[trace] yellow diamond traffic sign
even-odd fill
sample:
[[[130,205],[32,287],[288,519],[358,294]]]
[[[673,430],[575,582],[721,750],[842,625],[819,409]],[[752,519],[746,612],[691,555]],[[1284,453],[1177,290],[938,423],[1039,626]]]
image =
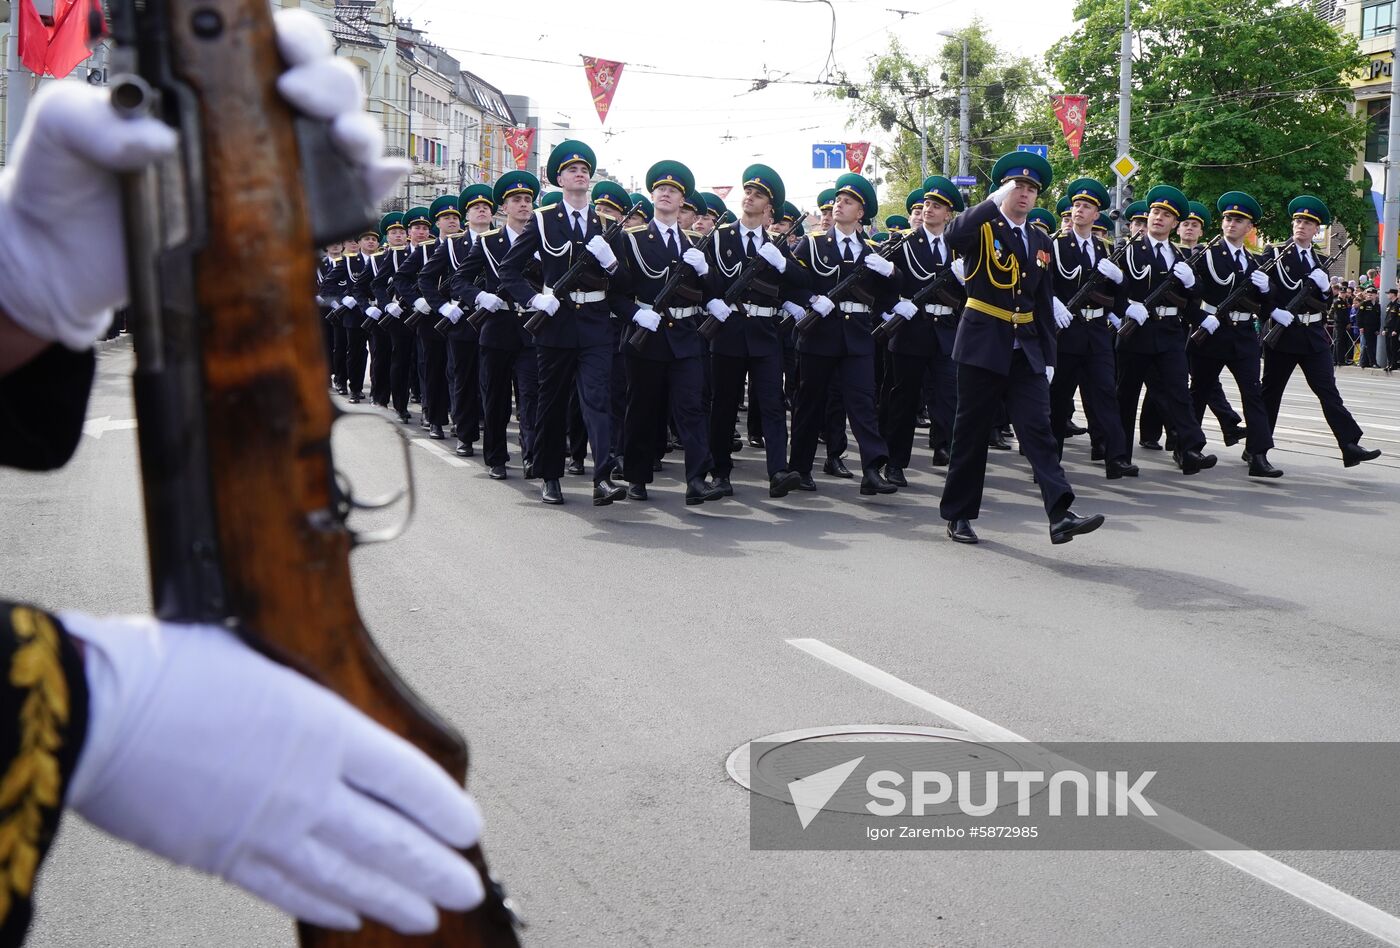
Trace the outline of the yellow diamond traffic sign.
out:
[[[1111,167],[1121,179],[1125,180],[1133,176],[1137,171],[1139,167],[1137,163],[1127,154],[1123,154],[1117,158]]]

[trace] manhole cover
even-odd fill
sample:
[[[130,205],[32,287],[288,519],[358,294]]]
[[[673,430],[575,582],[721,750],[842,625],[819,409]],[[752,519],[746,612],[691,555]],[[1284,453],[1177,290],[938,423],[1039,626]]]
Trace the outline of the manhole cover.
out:
[[[1027,764],[1002,749],[973,741],[962,731],[929,727],[884,725],[849,725],[809,728],[777,733],[748,742],[731,753],[725,767],[733,780],[750,791],[784,803],[793,802],[787,784],[851,759],[851,749],[840,742],[887,742],[911,744],[900,752],[900,762],[907,771],[971,772],[974,786],[983,786],[977,774],[987,771],[1001,772],[1027,769]],[[834,794],[824,809],[864,815],[870,798],[863,784],[853,781]],[[956,800],[941,806],[929,806],[928,814],[958,813]],[[1001,807],[1014,805],[1027,794],[1001,794]],[[766,745],[757,760],[751,762],[751,749],[754,744]]]

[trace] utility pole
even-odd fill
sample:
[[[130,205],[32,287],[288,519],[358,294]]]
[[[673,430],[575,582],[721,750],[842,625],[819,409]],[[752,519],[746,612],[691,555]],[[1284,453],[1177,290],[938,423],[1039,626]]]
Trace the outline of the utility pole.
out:
[[[927,100],[929,92],[925,90],[921,99],[920,158],[921,175],[924,179],[928,177],[927,145],[927,117],[926,112]]]
[[[1131,0],[1124,0],[1124,26],[1121,40],[1120,66],[1119,119],[1117,142],[1117,152],[1119,156],[1129,154],[1130,136],[1132,57]],[[1124,197],[1124,189],[1125,179],[1120,175],[1117,179],[1116,203],[1121,212],[1125,204]],[[1121,217],[1117,224],[1120,234],[1127,224]]]
[[[1380,302],[1383,314],[1388,300],[1388,291],[1397,286],[1397,231],[1400,227],[1400,108],[1400,68],[1392,70],[1389,124],[1389,143],[1385,184],[1385,195],[1380,274],[1381,285]],[[1377,333],[1377,345],[1376,360],[1378,365],[1389,365],[1384,333]],[[1400,29],[1394,32],[1396,62],[1400,62]]]
[[[7,52],[5,147],[5,163],[9,162],[12,147],[17,137],[27,106],[30,89],[30,75],[21,63],[18,46],[17,4],[11,11],[8,27]]]
[[[942,176],[947,177],[949,173],[951,144],[949,121],[949,117],[945,114],[943,118],[943,154],[941,172]]]
[[[968,40],[965,30],[961,37],[962,43],[962,65],[959,128],[960,134],[958,172],[960,176],[966,176],[969,170],[970,126],[970,92],[968,84]]]

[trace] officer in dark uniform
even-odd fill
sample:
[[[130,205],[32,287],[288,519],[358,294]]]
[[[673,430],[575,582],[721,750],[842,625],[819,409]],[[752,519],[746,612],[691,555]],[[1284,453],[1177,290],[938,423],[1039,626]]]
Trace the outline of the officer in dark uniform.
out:
[[[1081,393],[1094,443],[1102,446],[1107,478],[1138,477],[1139,469],[1132,464],[1119,418],[1115,386],[1115,329],[1110,317],[1118,283],[1123,279],[1122,270],[1110,259],[1112,246],[1094,232],[1094,225],[1110,199],[1106,186],[1091,178],[1079,178],[1069,184],[1066,196],[1070,201],[1070,230],[1053,238],[1053,305],[1056,328],[1057,362],[1050,388],[1052,430],[1062,453],[1068,430],[1076,387]],[[1095,273],[1098,285],[1072,311],[1066,307]]]
[[[508,455],[506,428],[510,418],[513,386],[519,393],[519,421],[523,466],[527,480],[533,476],[532,458],[535,450],[538,377],[533,338],[524,330],[520,307],[499,295],[499,269],[511,246],[530,221],[540,182],[527,171],[512,171],[500,176],[493,189],[491,207],[501,207],[507,216],[505,226],[475,234],[467,258],[451,277],[449,293],[461,303],[447,314],[458,329],[466,319],[461,313],[484,309],[487,313],[480,325],[478,354],[480,365],[479,377],[484,405],[483,459],[491,479],[505,480]]]
[[[417,279],[418,272],[431,254],[435,240],[430,229],[432,220],[429,208],[420,206],[409,209],[403,217],[409,240],[408,252],[396,252],[394,270],[391,278],[394,297],[386,308],[386,314],[394,317],[400,324],[394,330],[396,361],[402,360],[406,380],[405,385],[411,396],[416,386],[422,408],[422,423],[425,428],[429,426],[427,406],[423,400],[422,354],[417,332],[408,323],[417,311],[413,306],[419,295]],[[407,407],[398,417],[407,424]]]
[[[1262,395],[1271,427],[1277,422],[1283,394],[1294,369],[1300,367],[1311,390],[1320,402],[1326,420],[1337,441],[1346,468],[1380,457],[1379,449],[1366,449],[1359,444],[1363,431],[1345,406],[1338,390],[1324,320],[1332,300],[1331,283],[1311,246],[1319,228],[1330,223],[1330,211],[1322,200],[1309,194],[1292,199],[1287,209],[1292,221],[1292,238],[1276,270],[1280,305],[1270,317],[1286,326],[1274,347],[1264,349]],[[1313,285],[1293,312],[1285,308],[1304,287],[1305,280]]]
[[[370,399],[376,406],[385,407],[388,402],[388,383],[387,372],[375,372],[381,348],[387,353],[389,345],[387,338],[378,326],[384,311],[377,304],[374,286],[385,263],[381,233],[378,228],[369,228],[359,236],[360,270],[350,286],[350,294],[355,300],[353,308],[361,315],[358,326],[368,346],[370,385]],[[353,404],[361,400],[352,393],[350,400]],[[362,367],[357,377],[363,379],[364,371]]]
[[[399,267],[411,256],[412,249],[409,243],[404,212],[390,212],[381,219],[381,229],[385,236],[383,260],[372,288],[376,306],[383,311],[379,326],[382,336],[381,348],[375,353],[374,374],[385,377],[389,404],[401,422],[408,423],[409,379],[416,347],[416,338],[401,322],[404,306],[398,295],[395,280]]]
[[[1386,357],[1384,368],[1387,373],[1392,372],[1400,363],[1400,314],[1400,292],[1394,287],[1387,291],[1388,299],[1382,333],[1385,339]]]
[[[862,223],[869,224],[879,207],[874,187],[866,178],[850,172],[837,179],[832,229],[820,237],[808,236],[799,244],[794,256],[799,268],[793,274],[800,293],[812,294],[808,305],[821,316],[797,341],[799,378],[788,469],[799,473],[801,488],[815,490],[810,476],[818,438],[828,406],[828,393],[833,379],[839,379],[841,397],[860,451],[863,473],[860,492],[867,495],[893,493],[898,489],[880,473],[889,460],[888,446],[879,432],[875,406],[874,341],[870,331],[879,314],[888,312],[898,300],[899,280],[893,264],[873,252],[858,229]],[[859,268],[872,271],[856,294],[834,301],[824,294]]]
[[[443,348],[443,370],[447,384],[450,417],[458,456],[474,456],[474,444],[477,439],[480,408],[479,361],[476,333],[462,318],[462,306],[451,296],[452,276],[459,271],[469,255],[473,239],[472,230],[463,228],[462,218],[468,211],[467,200],[485,210],[485,221],[478,220],[478,228],[483,232],[490,229],[491,189],[485,185],[472,185],[456,197],[450,209],[446,202],[434,211],[440,238],[433,254],[418,273],[419,287],[427,307],[419,327],[427,326],[440,338],[436,325],[444,316],[454,323],[446,333]]]
[[[1049,387],[1056,359],[1050,267],[1054,258],[1050,239],[1025,223],[1040,191],[1053,180],[1049,163],[1033,153],[1013,152],[998,159],[992,170],[993,195],[957,217],[945,232],[949,246],[965,260],[967,302],[956,333],[953,356],[958,365],[958,400],[948,473],[939,508],[951,539],[965,544],[979,541],[970,523],[979,516],[986,470],[988,430],[1003,409],[1010,415],[1024,454],[1035,473],[1049,519],[1052,544],[1064,543],[1103,524],[1102,514],[1079,518],[1070,510],[1074,495],[1062,469],[1050,423]]]
[[[1071,201],[1068,194],[1061,197],[1056,203],[1056,213],[1059,223],[1058,228],[1060,233],[1068,233],[1071,226]]]
[[[413,305],[418,317],[411,317],[418,337],[420,353],[424,420],[432,439],[445,439],[443,428],[449,421],[451,404],[447,368],[447,340],[434,328],[442,313],[427,300],[426,293],[432,293],[435,299],[440,298],[439,284],[451,275],[446,257],[438,263],[433,262],[446,241],[460,239],[460,215],[458,195],[441,195],[432,202],[429,212],[440,237],[419,245],[418,262],[411,272],[418,292]]]
[[[331,368],[331,387],[338,394],[347,394],[344,379],[345,351],[345,340],[344,329],[339,312],[343,307],[341,301],[348,284],[344,271],[342,258],[343,242],[335,242],[326,246],[324,255],[318,262],[316,273],[317,277],[317,300],[322,309],[327,357]]]
[[[546,164],[549,180],[563,189],[564,197],[553,207],[536,209],[530,224],[516,239],[500,269],[501,287],[508,299],[548,315],[536,339],[540,395],[535,468],[543,480],[542,500],[547,504],[563,503],[559,480],[563,476],[569,387],[576,385],[593,454],[594,504],[601,507],[622,498],[626,490],[608,480],[615,466],[610,399],[614,330],[607,300],[610,275],[619,267],[615,249],[603,237],[603,225],[591,202],[591,178],[597,162],[592,148],[581,142],[567,139],[553,149]],[[582,253],[589,256],[582,280],[561,299],[551,289]],[[544,288],[537,293],[524,274],[538,253]]]
[[[611,404],[613,456],[622,459],[625,440],[625,419],[627,392],[627,372],[623,346],[625,335],[631,327],[627,321],[612,312],[611,317],[612,337]],[[624,217],[633,202],[627,191],[615,182],[603,180],[595,183],[592,190],[592,199],[594,207],[605,226]],[[569,473],[582,473],[582,463],[586,454],[587,436],[576,388],[571,395],[570,448],[570,462]]]
[[[715,486],[728,491],[733,449],[732,436],[747,373],[749,380],[750,419],[759,418],[772,497],[782,497],[795,488],[800,476],[786,468],[787,426],[782,393],[783,349],[780,327],[785,286],[789,300],[795,296],[794,277],[787,270],[796,268],[785,248],[766,233],[762,224],[766,209],[783,203],[786,189],[780,176],[770,167],[756,163],[743,172],[743,215],[738,225],[720,225],[710,250],[707,311],[723,324],[711,343],[714,396],[709,433]],[[761,275],[751,282],[734,310],[721,300],[747,267],[758,267]]]
[[[1036,228],[1045,236],[1053,238],[1060,230],[1060,222],[1054,213],[1042,207],[1034,207],[1028,214],[1026,223]]]
[[[645,331],[638,343],[630,332],[624,346],[628,369],[628,395],[625,428],[624,474],[629,499],[647,500],[646,485],[652,481],[654,463],[665,452],[663,406],[668,406],[685,452],[686,505],[695,505],[724,497],[723,491],[704,480],[712,466],[708,443],[708,428],[701,401],[703,382],[702,339],[698,331],[699,304],[687,302],[683,292],[696,299],[705,299],[704,278],[709,274],[709,262],[679,225],[679,211],[687,193],[694,192],[693,174],[680,161],[662,160],[649,168],[646,178],[655,210],[651,224],[627,229],[609,291],[609,305],[615,314]],[[661,300],[658,296],[680,269],[689,288]]]
[[[1179,188],[1160,184],[1148,192],[1148,224],[1145,233],[1131,240],[1123,258],[1124,279],[1117,287],[1116,311],[1139,325],[1126,340],[1120,335],[1118,346],[1118,401],[1125,437],[1131,438],[1137,414],[1139,396],[1144,384],[1177,435],[1179,444],[1173,458],[1188,476],[1215,466],[1216,456],[1201,454],[1205,441],[1189,395],[1182,310],[1200,295],[1196,273],[1169,241],[1171,233],[1189,205]],[[1150,313],[1143,302],[1158,286],[1172,279],[1176,298],[1160,298]]]
[[[637,210],[630,214],[624,223],[626,227],[642,226],[650,221],[654,210],[651,200],[639,192],[633,192],[628,195],[629,199],[629,208],[637,207]]]
[[[912,190],[906,198],[906,210],[912,231],[923,226],[924,189],[921,185]]]
[[[956,213],[965,209],[960,191],[946,177],[928,176],[919,190],[923,191],[923,212],[921,225],[892,258],[901,275],[901,298],[891,309],[892,318],[904,320],[888,343],[891,385],[881,407],[881,430],[889,446],[890,456],[884,476],[897,486],[908,486],[903,470],[910,465],[915,427],[921,406],[928,403],[934,467],[947,465],[957,399],[956,367],[952,359],[958,316],[966,297],[958,280],[946,278],[936,295],[916,307],[910,300],[950,269],[954,256],[945,239],[945,228]]]
[[[351,404],[362,402],[368,352],[368,335],[363,326],[366,318],[362,311],[362,301],[367,300],[369,285],[372,274],[365,247],[378,244],[378,231],[367,227],[353,242],[347,240],[340,264],[345,294],[341,299],[341,307],[338,312],[344,335],[345,344],[342,374]]]
[[[1374,285],[1363,288],[1361,300],[1356,307],[1356,325],[1360,335],[1360,352],[1359,367],[1364,368],[1375,368],[1377,352],[1376,343],[1381,323],[1381,312]]]
[[[1217,202],[1224,240],[1207,249],[1196,266],[1201,292],[1197,310],[1200,327],[1207,335],[1190,347],[1191,392],[1196,420],[1203,419],[1210,393],[1218,384],[1222,369],[1228,368],[1240,391],[1246,422],[1249,477],[1278,478],[1283,472],[1270,464],[1265,453],[1273,447],[1272,431],[1259,386],[1261,351],[1254,307],[1273,308],[1274,290],[1267,272],[1244,245],[1262,212],[1255,198],[1239,190],[1223,194]],[[1221,311],[1220,304],[1245,279],[1254,287],[1228,311]]]

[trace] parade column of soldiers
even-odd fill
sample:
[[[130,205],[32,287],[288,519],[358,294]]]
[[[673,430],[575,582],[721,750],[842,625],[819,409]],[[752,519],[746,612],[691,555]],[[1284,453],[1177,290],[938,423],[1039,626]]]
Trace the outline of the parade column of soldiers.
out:
[[[437,439],[450,419],[461,455],[471,455],[480,425],[489,477],[507,478],[507,429],[514,405],[524,476],[541,480],[544,503],[563,504],[562,474],[583,474],[591,445],[594,505],[650,500],[647,489],[673,449],[684,453],[684,502],[694,505],[732,496],[739,410],[748,401],[747,443],[764,451],[770,497],[818,489],[811,473],[818,442],[826,443],[825,474],[844,478],[847,423],[860,449],[862,495],[887,494],[907,485],[916,430],[927,425],[932,467],[949,471],[939,510],[952,540],[974,544],[989,447],[1003,448],[1009,420],[1038,482],[1055,544],[1096,529],[1102,516],[1077,517],[1061,461],[1067,439],[1085,431],[1108,480],[1141,475],[1131,453],[1143,387],[1140,446],[1158,448],[1163,432],[1179,470],[1190,476],[1216,465],[1200,423],[1210,407],[1228,446],[1241,442],[1250,477],[1282,477],[1267,457],[1285,385],[1298,367],[1317,396],[1347,467],[1375,457],[1337,391],[1327,324],[1341,307],[1311,241],[1331,217],[1323,201],[1304,194],[1289,204],[1293,239],[1264,259],[1244,246],[1264,210],[1243,190],[1219,197],[1220,235],[1203,243],[1212,212],[1167,184],[1126,209],[1131,235],[1117,247],[1109,240],[1108,189],[1091,177],[1070,181],[1054,212],[1033,206],[1053,181],[1049,162],[1021,151],[1001,157],[992,170],[993,195],[972,209],[947,177],[929,176],[879,234],[868,231],[878,203],[874,186],[859,174],[844,174],[818,198],[823,224],[807,234],[776,170],[758,163],[744,170],[739,218],[715,195],[696,191],[692,172],[677,160],[656,162],[645,177],[649,194],[630,194],[611,181],[591,182],[597,160],[588,144],[566,140],[548,156],[547,175],[562,190],[540,197],[540,182],[523,170],[383,219],[379,231],[328,248],[316,271],[334,390],[359,401],[368,344],[372,401],[408,422],[411,383],[422,392],[422,425]],[[1219,382],[1225,368],[1236,381],[1245,418],[1235,412]],[[1383,332],[1400,332],[1400,306],[1392,306]],[[1076,391],[1088,429],[1072,423]]]

